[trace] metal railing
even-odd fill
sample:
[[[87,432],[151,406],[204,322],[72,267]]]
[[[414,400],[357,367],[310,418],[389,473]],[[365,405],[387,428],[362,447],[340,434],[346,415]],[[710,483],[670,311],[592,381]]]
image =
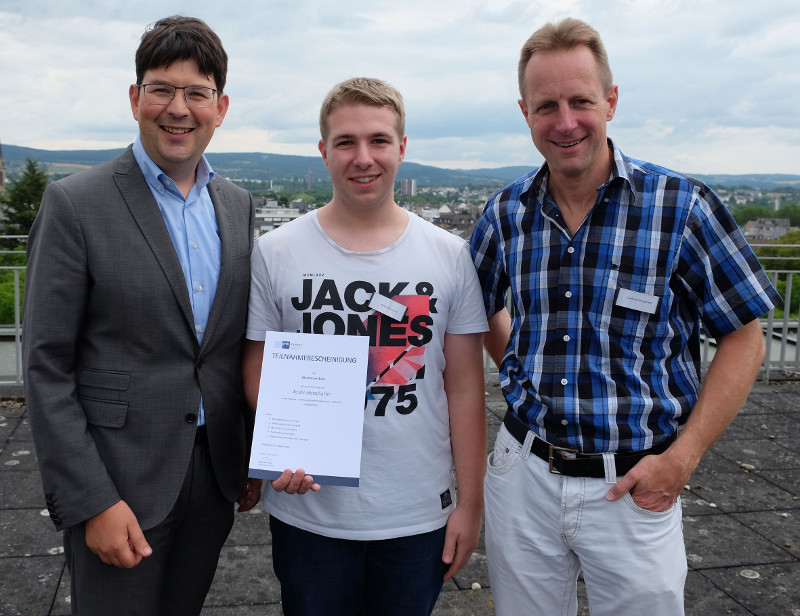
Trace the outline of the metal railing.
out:
[[[765,343],[765,358],[759,372],[759,378],[766,381],[800,377],[800,347],[797,343],[797,335],[800,322],[797,315],[791,315],[789,308],[792,297],[792,274],[800,274],[800,271],[783,271],[767,271],[772,282],[775,286],[782,275],[786,281],[786,288],[783,299],[782,316],[776,316],[776,310],[772,310],[759,320],[764,333]],[[702,358],[701,362],[703,370],[707,368],[713,358],[716,347],[716,341],[701,334],[702,350]]]
[[[7,276],[3,272],[11,272],[13,276],[14,320],[12,324],[0,324],[0,344],[2,348],[0,352],[0,385],[21,385],[23,381],[22,372],[22,329],[21,325],[22,317],[22,275],[26,269],[26,265],[0,265],[0,271],[4,280]],[[2,235],[0,239],[7,240],[27,240],[27,235]],[[0,255],[25,255],[19,251],[0,249]]]
[[[759,257],[774,285],[782,287],[783,305],[777,310],[772,310],[760,320],[765,336],[766,356],[758,377],[767,381],[785,378],[800,373],[800,346],[797,341],[800,328],[800,315],[791,313],[793,294],[793,275],[800,275],[800,269],[777,269],[781,262],[800,259],[800,245],[771,245],[772,247],[793,249],[797,256],[788,255]],[[0,324],[0,385],[23,385],[21,344],[22,336],[22,276],[27,266],[11,265],[0,265],[0,272],[13,271],[14,322],[10,324]],[[702,337],[702,369],[707,368],[713,358],[716,345],[715,340]],[[491,361],[485,353],[485,373],[488,377],[493,366]],[[26,239],[27,236],[0,236],[0,239]],[[17,251],[0,250],[0,255],[21,254]]]

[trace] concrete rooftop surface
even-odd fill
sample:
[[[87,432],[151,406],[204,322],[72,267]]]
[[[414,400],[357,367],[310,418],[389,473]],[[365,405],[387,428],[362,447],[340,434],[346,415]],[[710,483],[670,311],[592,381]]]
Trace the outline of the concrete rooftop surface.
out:
[[[686,586],[686,616],[800,616],[800,382],[792,381],[757,382],[740,414],[697,468],[682,496],[684,531],[689,571]],[[34,448],[22,398],[1,390],[0,416],[0,616],[61,616],[70,614],[69,575],[65,567],[61,539],[46,514]],[[258,506],[255,511],[237,515],[234,528],[221,555],[218,570],[203,610],[203,616],[269,616],[282,614],[279,586],[273,574],[267,515]],[[479,616],[494,614],[483,540],[466,568],[444,586],[433,615]],[[492,446],[506,408],[497,383],[487,384],[488,448]],[[588,616],[585,596],[581,598],[579,615]]]

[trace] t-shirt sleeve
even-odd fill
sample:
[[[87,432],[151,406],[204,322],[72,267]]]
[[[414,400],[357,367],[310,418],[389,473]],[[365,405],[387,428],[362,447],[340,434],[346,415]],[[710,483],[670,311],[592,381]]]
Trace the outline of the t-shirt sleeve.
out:
[[[272,288],[263,239],[264,235],[254,246],[251,257],[251,275],[248,314],[246,333],[246,338],[250,340],[261,341],[265,340],[267,331],[280,331],[280,309],[272,292]]]
[[[457,334],[482,333],[489,330],[480,286],[467,243],[463,243],[458,253],[454,274],[458,283],[456,287],[456,297],[451,306],[446,332]]]

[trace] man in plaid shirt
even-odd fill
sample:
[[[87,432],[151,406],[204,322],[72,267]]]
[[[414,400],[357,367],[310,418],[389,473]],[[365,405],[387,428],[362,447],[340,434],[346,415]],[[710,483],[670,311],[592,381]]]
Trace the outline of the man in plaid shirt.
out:
[[[489,460],[485,486],[487,551],[491,585],[498,615],[577,613],[576,578],[583,571],[592,615],[682,616],[686,565],[679,494],[702,457],[740,409],[764,359],[764,340],[758,319],[780,299],[723,203],[710,189],[695,179],[625,156],[606,135],[606,125],[614,116],[618,95],[599,33],[579,20],[569,19],[542,27],[524,44],[519,63],[520,107],[545,165],[500,190],[489,201],[470,243],[491,325],[484,344],[499,367],[508,411]],[[700,387],[700,327],[717,340],[716,354]]]

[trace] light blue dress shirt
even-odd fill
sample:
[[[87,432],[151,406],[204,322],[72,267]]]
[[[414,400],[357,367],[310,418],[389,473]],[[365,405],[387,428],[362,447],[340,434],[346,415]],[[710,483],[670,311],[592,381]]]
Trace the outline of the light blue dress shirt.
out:
[[[215,175],[204,156],[198,163],[195,183],[185,199],[175,184],[153,161],[145,151],[139,136],[133,144],[133,154],[144,175],[161,212],[179,258],[191,303],[197,340],[201,343],[217,288],[221,258],[221,245],[215,211],[207,187]],[[201,398],[197,425],[205,425],[204,405]]]

